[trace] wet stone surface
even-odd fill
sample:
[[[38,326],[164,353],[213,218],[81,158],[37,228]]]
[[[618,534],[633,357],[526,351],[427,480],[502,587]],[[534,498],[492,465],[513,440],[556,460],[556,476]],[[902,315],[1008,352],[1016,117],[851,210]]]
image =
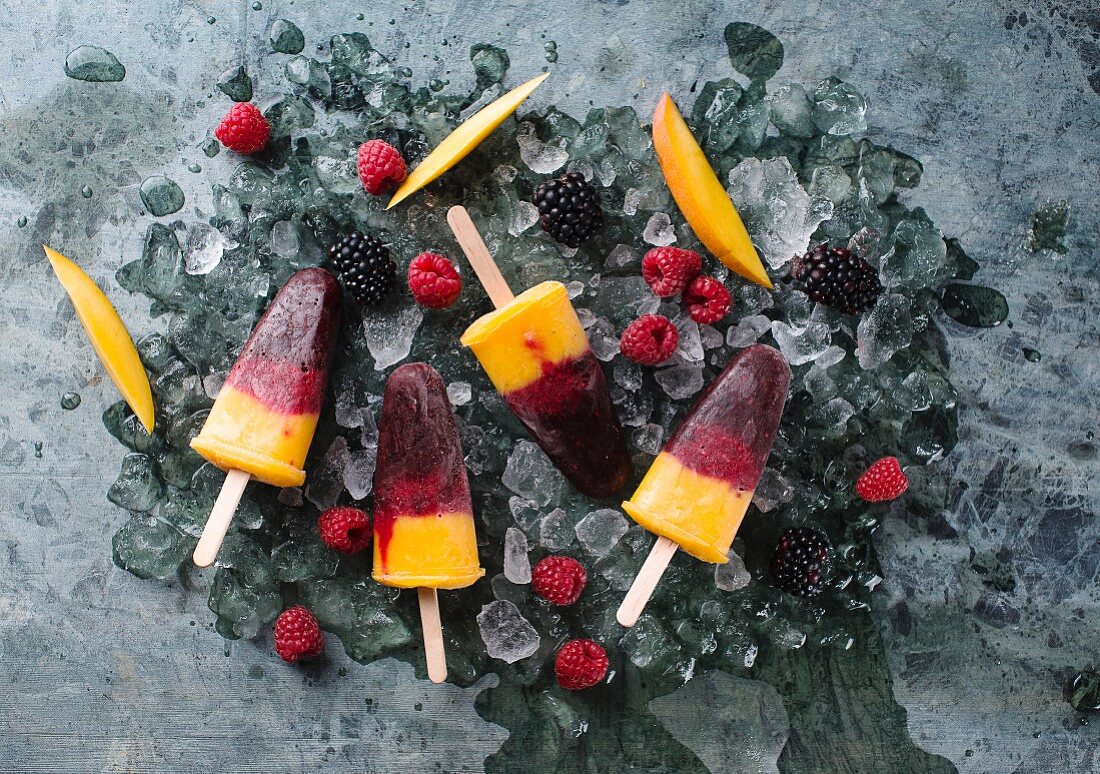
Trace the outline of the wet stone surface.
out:
[[[118,193],[156,175],[184,180],[172,155],[105,141],[81,149],[82,174],[51,170],[45,152],[28,175],[0,152],[0,174],[21,193],[0,203],[14,232],[17,213],[38,211],[18,241],[51,241],[84,264],[118,302],[153,381],[158,430],[149,437],[104,383],[82,332],[46,277],[15,291],[24,299],[8,313],[23,338],[12,355],[33,360],[51,382],[43,403],[0,421],[0,460],[27,485],[12,489],[13,515],[0,518],[13,580],[0,580],[5,656],[29,665],[65,619],[41,600],[60,599],[74,618],[99,605],[108,612],[69,637],[49,669],[59,684],[112,683],[118,757],[95,765],[174,770],[176,742],[148,748],[135,704],[142,652],[169,658],[176,684],[219,679],[228,723],[257,729],[254,741],[201,751],[207,769],[264,764],[265,738],[295,736],[301,767],[385,761],[421,738],[422,764],[500,771],[607,770],[702,771],[743,756],[761,771],[977,771],[1069,767],[1094,740],[1062,693],[1075,674],[1095,663],[1086,645],[1094,617],[1094,499],[1084,483],[1097,455],[1087,399],[1066,407],[1063,392],[1084,395],[1098,374],[1071,354],[1087,331],[1095,276],[1061,273],[1095,249],[1095,227],[1077,203],[1085,188],[1006,193],[961,191],[949,178],[972,131],[986,138],[1000,122],[997,80],[978,94],[976,126],[941,112],[958,88],[928,93],[979,62],[913,51],[905,70],[923,86],[905,91],[857,68],[809,58],[806,39],[712,17],[706,47],[720,67],[677,73],[668,82],[779,279],[791,254],[814,240],[855,247],[878,269],[887,293],[861,321],[815,307],[785,282],[769,295],[707,262],[734,295],[733,314],[710,329],[680,320],[682,349],[667,369],[638,369],[616,352],[614,337],[642,311],[669,313],[638,279],[638,256],[654,244],[698,247],[664,186],[644,123],[658,93],[614,86],[648,72],[626,32],[598,44],[584,102],[559,89],[536,97],[455,170],[392,212],[362,193],[349,160],[358,141],[382,136],[417,161],[481,101],[547,65],[551,48],[474,45],[495,37],[473,28],[448,45],[448,68],[417,67],[385,24],[296,18],[309,45],[294,57],[263,8],[249,13],[269,57],[253,71],[257,100],[273,125],[273,146],[251,161],[222,152],[181,187],[177,219],[152,222]],[[756,341],[780,348],[794,365],[792,396],[766,477],[726,572],[678,556],[639,626],[625,633],[612,613],[653,541],[615,507],[577,495],[524,435],[455,334],[488,307],[449,236],[442,214],[455,202],[467,205],[513,286],[565,279],[601,359],[640,475],[702,388],[739,348]],[[223,477],[188,450],[239,347],[275,291],[295,269],[320,264],[327,244],[351,227],[380,235],[403,268],[422,249],[448,252],[468,278],[461,300],[447,312],[420,311],[402,292],[365,317],[348,302],[330,391],[301,492],[250,486],[215,572],[195,573],[188,559]],[[313,526],[320,506],[369,498],[379,396],[389,370],[412,359],[430,359],[450,386],[471,474],[486,581],[441,596],[452,680],[445,709],[424,678],[415,598],[369,581],[369,556],[337,557],[320,544]],[[69,85],[43,99],[98,119],[119,113],[194,157],[228,101],[209,97],[218,76],[195,62],[162,84],[190,106],[210,99],[187,141],[177,143],[155,100],[128,93],[87,95]],[[606,218],[605,232],[573,253],[541,233],[526,205],[537,182],[576,169],[597,184]],[[830,589],[815,601],[796,600],[771,588],[767,559],[783,527],[811,524],[827,532],[840,557]],[[270,649],[270,620],[296,601],[312,607],[329,637],[324,661],[308,668],[284,668]],[[531,564],[551,552],[572,554],[588,567],[589,587],[567,612],[544,605],[523,585]],[[604,643],[612,659],[607,683],[570,695],[553,685],[552,656],[563,640],[584,635]],[[914,483],[904,501],[869,507],[852,499],[851,484],[865,465],[883,454],[898,455]],[[51,693],[30,683],[11,706],[12,754],[34,758]],[[586,70],[587,10],[572,9],[574,36],[555,31],[557,66]],[[986,298],[959,299],[959,289],[989,286],[1005,295],[1007,324],[978,330],[957,321],[988,323]],[[947,134],[936,147],[898,115],[913,104]],[[1048,91],[1061,89],[1006,28],[1002,40]],[[1096,171],[1081,142],[1045,155]],[[683,725],[684,707],[713,708],[715,724]],[[21,277],[41,269],[30,248],[16,254]],[[81,660],[106,647],[133,667]],[[81,392],[80,410],[64,411],[57,395]],[[1073,218],[1039,206],[1066,198]],[[1087,85],[1072,87],[1083,104],[1097,104]],[[901,50],[907,20],[888,39]],[[998,710],[1010,696],[1022,712]],[[202,731],[183,724],[178,740]]]

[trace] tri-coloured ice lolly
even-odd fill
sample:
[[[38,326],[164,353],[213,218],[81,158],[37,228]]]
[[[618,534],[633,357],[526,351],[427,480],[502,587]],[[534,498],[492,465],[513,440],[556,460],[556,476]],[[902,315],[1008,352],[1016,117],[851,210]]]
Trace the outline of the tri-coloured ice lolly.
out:
[[[387,586],[418,589],[428,675],[435,683],[444,681],[447,671],[437,590],[467,587],[485,574],[479,563],[470,491],[458,432],[443,380],[434,369],[420,362],[398,367],[389,377],[384,393],[379,430],[378,456],[374,479],[374,579]]]
[[[378,454],[374,480],[374,579],[386,585],[405,588],[422,587],[452,589],[468,586],[485,574],[479,563],[471,497],[460,439],[444,383],[436,370],[421,362],[399,366],[388,379],[384,393],[379,430]]]
[[[631,465],[619,422],[613,408],[603,371],[594,355],[563,283],[549,280],[531,288],[474,322],[461,337],[462,343],[472,349],[491,380],[515,414],[552,461],[580,491],[594,497],[606,497],[618,491],[630,477]]]
[[[234,364],[199,435],[190,444],[201,455],[223,470],[238,470],[271,485],[285,487],[301,485],[305,481],[304,462],[315,431],[327,383],[340,313],[341,289],[331,274],[321,268],[299,270],[288,279],[256,326]]]
[[[739,352],[713,382],[655,460],[631,499],[623,503],[623,509],[645,528],[661,537],[619,611],[619,623],[632,626],[677,547],[704,561],[723,564],[766,465],[782,415],[791,377],[788,364],[776,349],[755,344]]]

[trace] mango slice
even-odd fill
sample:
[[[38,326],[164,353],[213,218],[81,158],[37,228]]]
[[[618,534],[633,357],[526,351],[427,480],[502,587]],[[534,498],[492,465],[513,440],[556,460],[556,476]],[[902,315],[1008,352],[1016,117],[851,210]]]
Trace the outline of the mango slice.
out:
[[[77,315],[86,332],[93,347],[111,379],[148,433],[153,433],[155,413],[150,383],[133,341],[112,304],[89,276],[72,261],[48,247],[42,246],[58,279],[70,297]]]
[[[660,100],[653,116],[653,135],[654,145],[667,184],[679,208],[699,239],[716,258],[738,274],[769,289],[773,287],[748,233],[733,204],[669,94],[665,92]]]
[[[389,209],[439,177],[464,158],[508,117],[512,114],[550,74],[546,73],[513,89],[486,106],[461,124],[438,145],[416,168],[395,192],[386,208]]]

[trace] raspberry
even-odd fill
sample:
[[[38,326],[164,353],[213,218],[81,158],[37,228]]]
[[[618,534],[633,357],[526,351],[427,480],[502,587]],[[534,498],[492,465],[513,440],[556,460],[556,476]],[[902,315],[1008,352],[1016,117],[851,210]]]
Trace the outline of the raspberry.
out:
[[[572,605],[580,596],[587,582],[587,575],[582,565],[574,559],[566,556],[549,556],[538,562],[532,570],[532,586],[537,594],[555,605],[562,606]]]
[[[814,529],[806,528],[788,528],[782,535],[772,559],[772,573],[780,590],[803,597],[817,597],[822,591],[823,570],[829,555],[829,544],[826,536]]]
[[[683,292],[690,282],[702,272],[702,257],[693,251],[672,247],[658,247],[648,251],[642,261],[642,275],[657,297],[670,297]]]
[[[405,180],[406,176],[406,164],[399,152],[387,142],[378,139],[365,142],[359,146],[357,156],[357,165],[359,177],[365,190],[372,195],[377,195]]]
[[[331,548],[342,553],[351,554],[361,551],[370,544],[372,536],[370,519],[364,511],[353,507],[341,506],[327,509],[319,517],[318,528],[323,541]]]
[[[892,500],[898,497],[908,489],[909,482],[902,470],[898,460],[893,456],[881,458],[877,461],[861,475],[856,484],[856,492],[864,500],[870,502],[878,502]]]
[[[795,258],[790,274],[811,300],[835,308],[847,315],[858,315],[873,305],[883,290],[876,269],[847,249],[831,248],[824,244],[819,244],[803,256]]]
[[[251,154],[262,150],[267,143],[270,135],[270,125],[257,106],[247,102],[242,102],[234,105],[215,129],[215,136],[227,148],[240,154]]]
[[[408,283],[415,300],[424,307],[435,309],[441,309],[451,306],[459,295],[462,287],[462,282],[460,276],[454,267],[445,256],[428,252],[419,254],[410,264],[408,271]]]
[[[323,649],[323,636],[316,619],[310,611],[302,606],[295,606],[286,610],[277,618],[274,629],[275,648],[279,656],[288,663],[295,663],[300,657],[309,658],[319,655]]]
[[[567,690],[579,690],[591,687],[603,680],[608,670],[609,662],[605,649],[594,641],[585,639],[568,641],[557,654],[554,669],[559,685]]]
[[[679,336],[677,328],[664,316],[650,314],[642,316],[630,323],[622,335],[620,342],[621,352],[627,357],[642,365],[656,365],[670,358],[677,348]]]
[[[722,283],[712,277],[704,275],[695,278],[684,292],[683,300],[687,306],[691,319],[700,324],[712,324],[720,320],[727,315],[730,309],[731,299],[730,293]]]

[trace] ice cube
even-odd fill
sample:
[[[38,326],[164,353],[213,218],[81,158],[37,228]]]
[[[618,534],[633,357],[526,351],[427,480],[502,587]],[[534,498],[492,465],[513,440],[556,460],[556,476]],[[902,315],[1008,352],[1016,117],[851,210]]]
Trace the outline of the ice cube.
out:
[[[541,640],[539,634],[513,603],[506,600],[496,600],[483,606],[480,613],[476,616],[478,627],[488,655],[492,658],[497,658],[511,664],[537,653]]]
[[[754,343],[766,332],[771,328],[771,320],[764,315],[751,315],[741,319],[737,326],[728,328],[725,342],[730,346],[736,348],[746,347]]]
[[[705,353],[702,344],[699,324],[694,321],[685,311],[675,317],[672,321],[678,330],[679,336],[676,353],[683,362],[692,363],[697,363],[702,361]]]
[[[289,220],[279,220],[272,227],[270,236],[271,248],[275,253],[285,258],[290,259],[297,257],[300,247],[299,231],[296,222]]]
[[[796,137],[811,137],[814,133],[813,106],[804,88],[797,84],[788,84],[767,97],[771,110],[770,115],[772,123],[784,134]]]
[[[616,333],[613,324],[605,318],[600,318],[587,330],[589,342],[593,352],[598,359],[605,362],[612,360],[620,351],[620,338]]]
[[[557,145],[544,143],[537,138],[534,124],[527,122],[520,122],[517,126],[516,136],[521,159],[534,172],[540,174],[548,174],[554,172],[563,166],[569,160],[569,154],[564,148]]]
[[[857,343],[856,354],[861,367],[867,370],[872,370],[887,362],[901,349],[908,346],[912,338],[913,328],[909,299],[899,294],[886,293],[882,295],[871,310],[862,317],[857,328]]]
[[[668,214],[661,212],[655,212],[648,220],[643,232],[643,240],[650,244],[658,246],[665,246],[673,244],[676,240],[675,230]]]
[[[852,180],[843,167],[836,165],[824,165],[814,169],[808,191],[812,197],[827,199],[837,207],[851,196],[852,190]]]
[[[280,504],[286,505],[292,507],[297,507],[303,505],[303,496],[301,487],[285,487],[280,489],[277,499]]]
[[[766,513],[771,511],[780,505],[790,502],[794,496],[794,489],[790,481],[780,473],[770,468],[766,468],[763,473],[753,493],[752,503],[760,511]]]
[[[881,234],[873,228],[865,226],[851,236],[846,248],[853,252],[856,256],[865,260],[870,260],[879,256],[879,250],[881,243]]]
[[[568,547],[574,541],[574,519],[561,508],[557,508],[542,519],[540,525],[539,541],[541,546],[551,551],[561,550]]]
[[[590,554],[600,557],[607,555],[623,536],[629,528],[627,521],[618,510],[610,509],[600,509],[590,513],[576,525],[575,532],[579,541]]]
[[[639,619],[636,625],[625,634],[620,641],[621,646],[633,664],[640,668],[644,668],[657,659],[670,662],[674,658],[680,647],[673,637],[668,633],[655,617],[644,613]]]
[[[124,457],[119,475],[108,491],[108,499],[117,506],[132,511],[148,511],[155,507],[164,493],[164,487],[157,475],[154,462],[147,454],[133,453]]]
[[[320,466],[313,466],[307,479],[305,493],[308,500],[321,511],[335,505],[344,488],[343,479],[344,471],[350,459],[350,452],[346,439],[342,436],[337,436],[332,442],[326,452]]]
[[[377,450],[374,446],[366,449],[352,452],[343,471],[343,485],[354,500],[362,500],[371,492],[377,456]]]
[[[827,438],[841,438],[847,433],[847,421],[855,414],[855,410],[851,403],[843,398],[836,397],[815,408],[812,414],[813,421],[822,428],[823,435]]]
[[[516,524],[528,535],[533,537],[537,535],[543,515],[533,503],[523,498],[512,495],[509,499],[509,509]]]
[[[204,391],[209,398],[216,399],[222,387],[227,376],[227,372],[223,371],[215,371],[203,377],[202,382]]]
[[[631,391],[639,390],[642,386],[643,380],[641,369],[637,363],[626,359],[622,359],[615,363],[612,370],[614,382],[626,390]]]
[[[824,353],[830,344],[831,333],[828,325],[822,322],[811,321],[804,327],[795,327],[776,319],[771,325],[772,334],[776,341],[782,354],[792,366],[811,362]]]
[[[794,256],[805,252],[809,244],[810,237],[820,224],[833,215],[833,204],[827,199],[815,199],[804,191],[787,157],[780,157],[763,160],[747,158],[730,171],[728,192],[735,204],[756,246],[760,249],[767,263],[774,269],[783,270]]]
[[[597,318],[591,310],[585,307],[576,307],[576,313],[583,329],[587,330],[589,328],[596,322]]]
[[[867,128],[866,117],[867,103],[863,96],[852,86],[834,77],[830,77],[820,83],[813,95],[814,104],[812,114],[814,123],[821,132],[833,135],[846,135],[862,131]]]
[[[225,252],[238,246],[237,242],[228,239],[218,230],[205,223],[192,223],[187,230],[185,248],[185,269],[188,274],[197,275],[206,275],[220,263]]]
[[[677,365],[657,371],[654,377],[658,384],[671,399],[682,400],[693,396],[703,387],[704,381],[701,365]]]
[[[605,268],[610,271],[620,271],[629,269],[633,269],[640,266],[640,257],[638,253],[632,246],[625,244],[617,244],[610,252],[605,262]]]
[[[447,392],[450,403],[454,406],[463,406],[469,403],[472,399],[472,386],[467,382],[458,381],[450,383],[447,387]]]
[[[896,226],[893,236],[893,246],[883,255],[880,265],[880,277],[884,286],[918,288],[933,284],[946,264],[947,254],[946,243],[934,225],[922,211],[918,209],[913,216],[902,221]]]
[[[351,194],[361,190],[362,184],[359,179],[356,161],[351,158],[335,158],[325,155],[319,155],[313,158],[312,165],[318,177],[325,189],[335,194]]]
[[[381,371],[404,360],[410,353],[414,337],[423,319],[423,314],[419,306],[409,298],[404,298],[399,304],[378,310],[374,310],[364,316],[363,331],[368,349],[375,361],[375,370]]]
[[[699,326],[701,341],[704,350],[710,350],[718,348],[722,346],[725,340],[721,331],[709,325],[704,324]]]
[[[545,507],[556,502],[561,498],[564,482],[564,478],[538,446],[530,441],[520,439],[508,460],[501,481],[509,490],[541,507]]]
[[[746,568],[743,559],[732,547],[728,554],[728,563],[716,565],[714,576],[716,587],[721,590],[731,592],[739,590],[747,586],[753,578]]]
[[[509,582],[520,585],[530,583],[531,579],[531,567],[528,555],[528,544],[526,536],[519,528],[509,527],[506,531],[504,545],[503,572]]]
[[[664,431],[660,424],[650,423],[635,429],[632,434],[632,440],[635,447],[648,454],[656,455],[661,451]]]
[[[136,513],[113,537],[113,556],[115,564],[140,578],[167,578],[178,573],[181,564],[187,560],[194,545],[193,539],[188,539],[172,526],[152,516]]]

